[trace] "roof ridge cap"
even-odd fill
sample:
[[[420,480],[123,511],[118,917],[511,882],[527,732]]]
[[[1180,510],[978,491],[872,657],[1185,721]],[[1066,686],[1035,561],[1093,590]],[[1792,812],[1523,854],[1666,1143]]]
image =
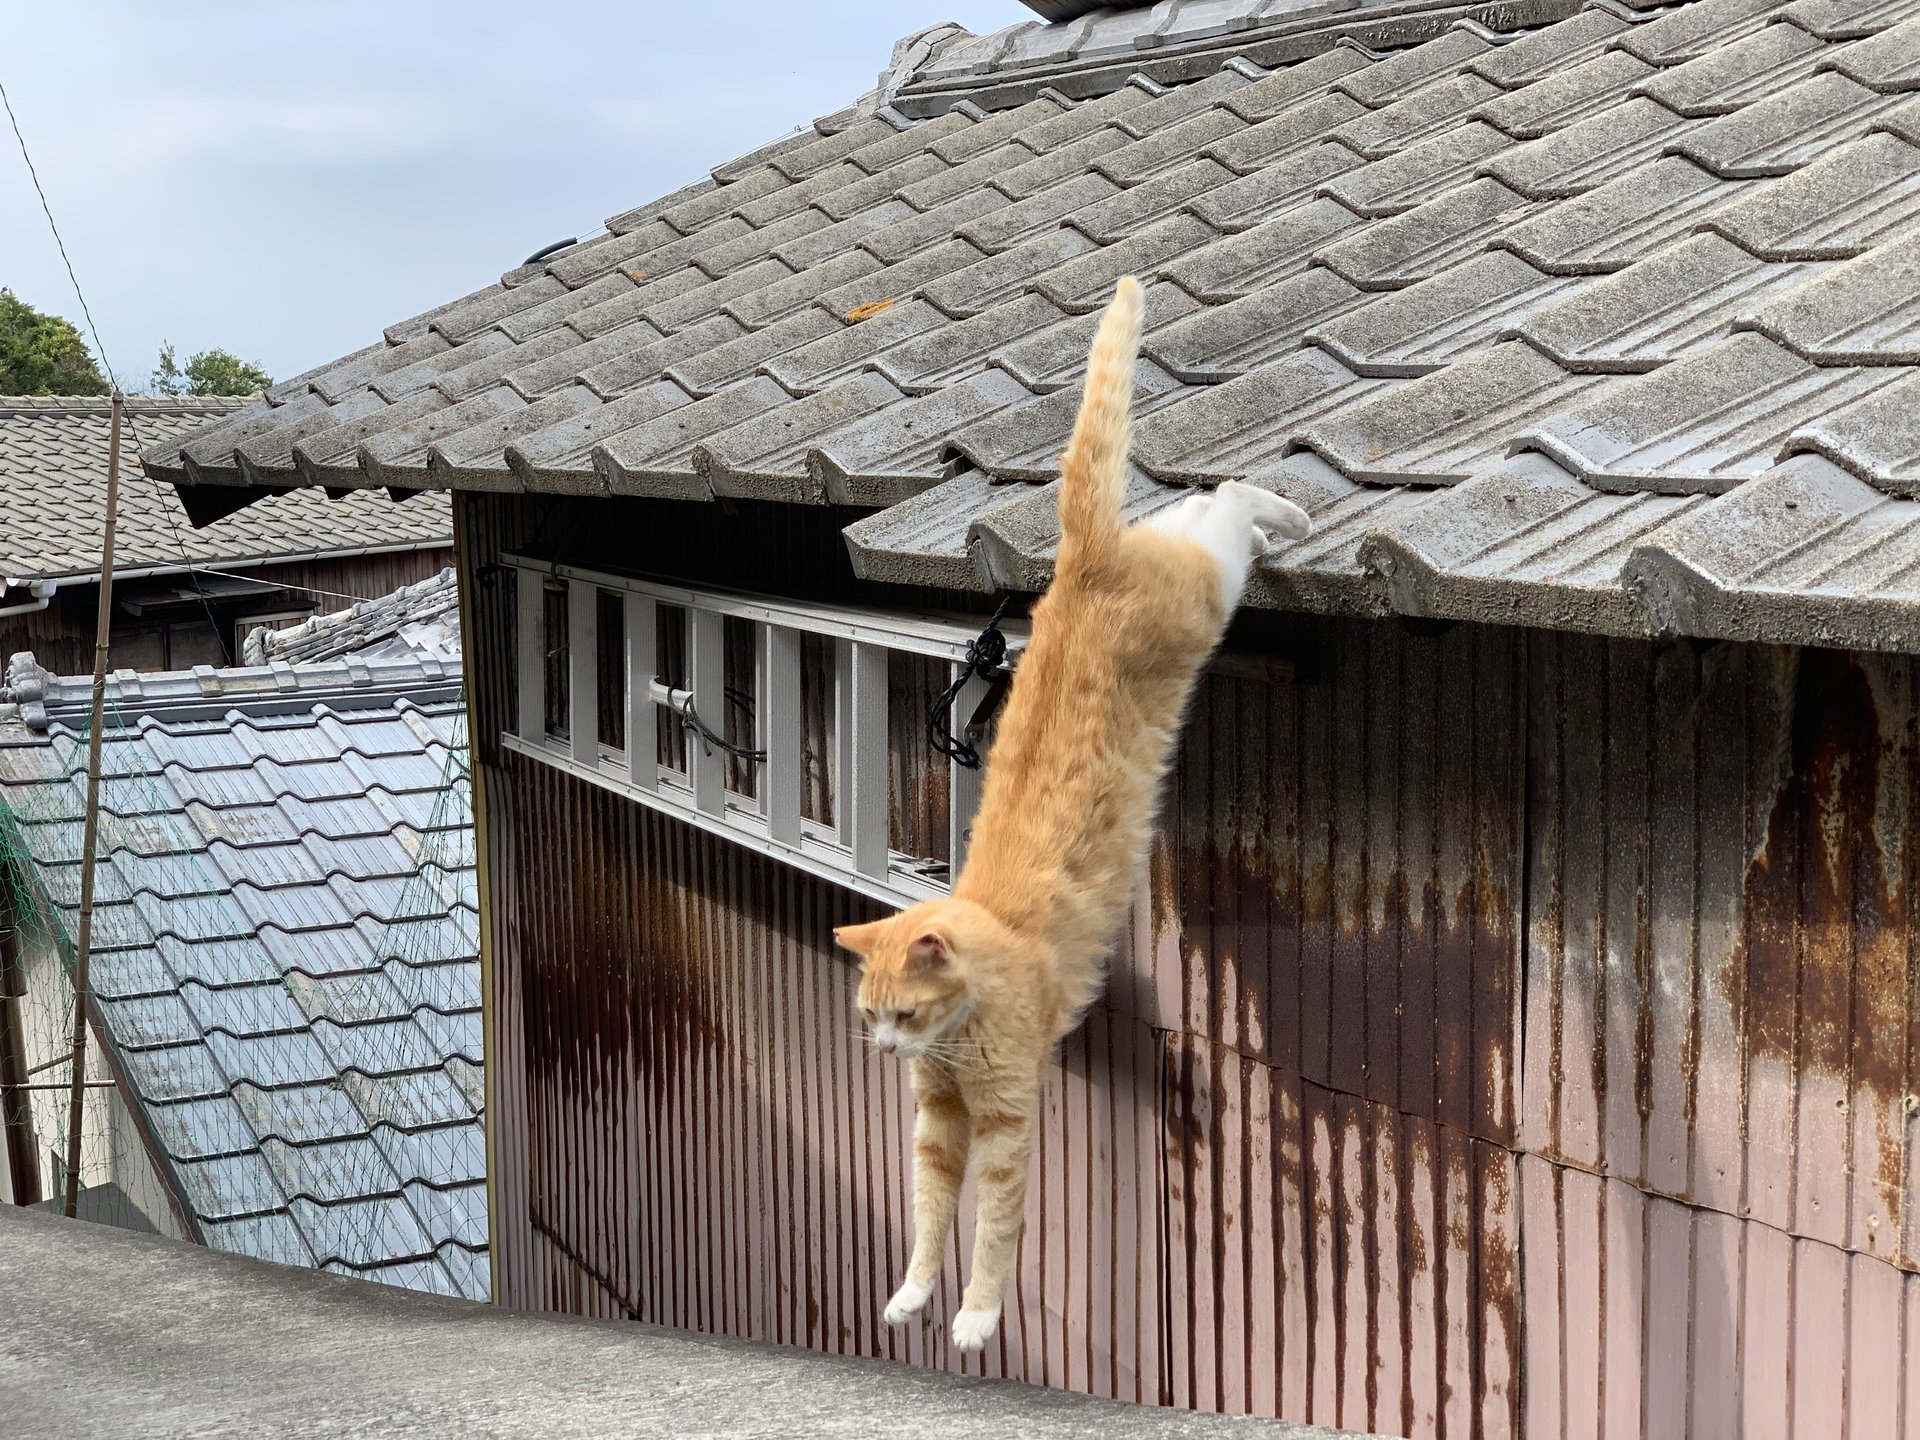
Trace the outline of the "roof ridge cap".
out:
[[[958,22],[938,22],[901,37],[893,45],[887,66],[878,76],[875,89],[854,103],[858,114],[870,115],[890,106],[899,93],[911,82],[917,72],[946,47],[965,39],[977,38]]]
[[[457,689],[464,678],[461,663],[423,655],[414,657],[334,659],[297,663],[275,660],[264,666],[197,667],[173,672],[114,671],[106,677],[108,700],[126,724],[179,711],[223,714],[234,710],[276,713],[328,700],[389,697],[433,698],[437,691]],[[53,721],[72,717],[91,704],[92,677],[57,677],[39,668],[28,651],[10,660],[7,677],[38,681],[40,696],[8,696],[17,702],[36,700],[21,716],[30,729],[44,729]]]
[[[1229,9],[1141,8],[1096,7],[1073,19],[1044,24],[1028,20],[959,44],[956,51],[933,58],[899,93],[894,107],[918,119],[939,114],[970,97],[992,112],[1027,102],[1043,86],[1056,87],[1082,100],[1120,89],[1132,75],[1146,74],[1163,83],[1181,83],[1204,77],[1240,56],[1268,67],[1295,63],[1349,40],[1377,54],[1411,48],[1467,21],[1481,38],[1533,29],[1564,19],[1581,9],[1583,0],[1363,0],[1333,11],[1302,0],[1289,5],[1270,0],[1221,0]]]
[[[0,417],[58,417],[66,415],[90,416],[110,414],[112,396],[72,395],[0,395]],[[177,414],[190,415],[231,413],[247,407],[263,397],[259,394],[240,396],[156,396],[131,394],[121,396],[126,408],[138,414],[151,415]]]

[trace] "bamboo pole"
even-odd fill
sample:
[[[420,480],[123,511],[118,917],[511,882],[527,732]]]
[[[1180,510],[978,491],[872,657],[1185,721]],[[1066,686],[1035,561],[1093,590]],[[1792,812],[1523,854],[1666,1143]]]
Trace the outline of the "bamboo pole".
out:
[[[105,530],[101,563],[88,746],[88,779],[84,815],[80,905],[73,979],[74,999],[71,1089],[63,1212],[68,1219],[76,1216],[82,1156],[82,1115],[85,1089],[88,982],[95,883],[105,694],[111,615],[114,549],[117,515],[118,477],[124,397],[116,386],[113,392],[105,512]]]

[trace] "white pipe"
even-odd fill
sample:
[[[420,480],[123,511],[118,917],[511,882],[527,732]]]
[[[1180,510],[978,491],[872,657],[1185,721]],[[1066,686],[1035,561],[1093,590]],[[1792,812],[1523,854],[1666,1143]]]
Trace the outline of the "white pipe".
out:
[[[51,580],[38,580],[31,583],[31,591],[37,598],[32,601],[0,608],[0,618],[47,610],[52,597],[57,591],[59,582]]]

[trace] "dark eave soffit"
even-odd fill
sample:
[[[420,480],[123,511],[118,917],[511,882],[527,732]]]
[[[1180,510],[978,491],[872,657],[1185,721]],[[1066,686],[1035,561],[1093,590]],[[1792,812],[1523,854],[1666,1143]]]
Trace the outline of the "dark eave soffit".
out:
[[[1024,4],[1049,22],[1058,23],[1068,21],[1101,8],[1121,10],[1148,8],[1158,0],[1104,0],[1053,0],[1023,0]]]

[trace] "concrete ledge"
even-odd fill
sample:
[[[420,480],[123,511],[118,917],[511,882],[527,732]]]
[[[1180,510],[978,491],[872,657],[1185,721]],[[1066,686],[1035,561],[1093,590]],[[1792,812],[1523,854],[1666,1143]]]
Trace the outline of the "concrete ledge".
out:
[[[1247,1440],[1327,1440],[1328,1430],[1140,1407],[1039,1389],[644,1326],[525,1315],[267,1263],[0,1205],[0,1430],[43,1440],[72,1436],[210,1437],[513,1436],[918,1437],[989,1434],[1029,1437],[1243,1437]]]

